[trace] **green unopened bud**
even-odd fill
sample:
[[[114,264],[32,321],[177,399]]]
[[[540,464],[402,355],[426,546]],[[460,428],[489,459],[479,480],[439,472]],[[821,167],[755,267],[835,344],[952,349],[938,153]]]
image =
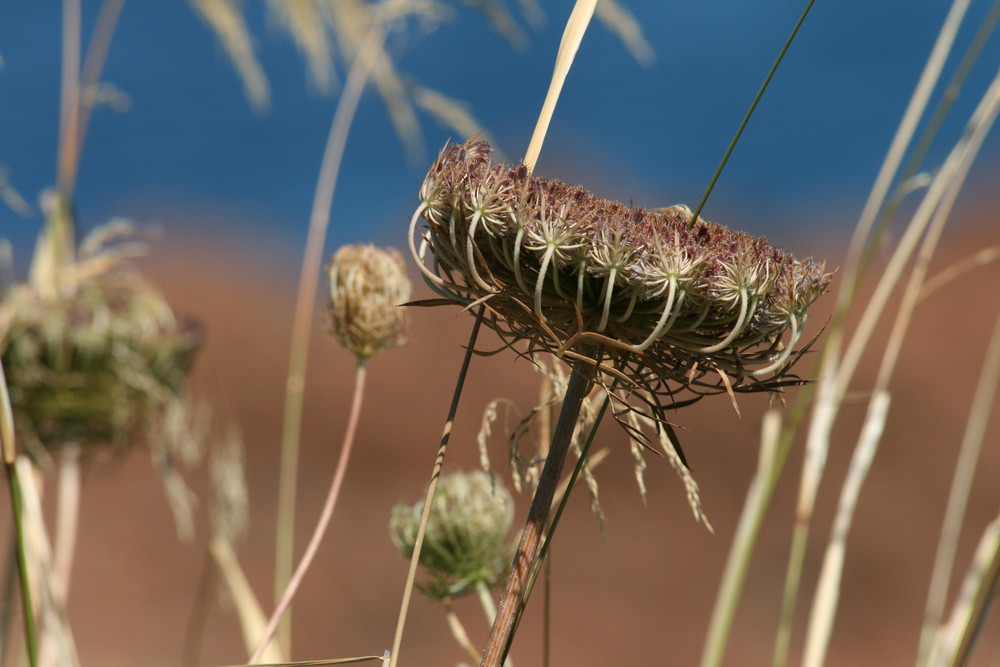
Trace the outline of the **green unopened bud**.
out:
[[[332,258],[327,268],[330,285],[330,299],[331,333],[349,350],[361,359],[366,359],[377,353],[405,343],[408,325],[404,310],[398,307],[410,299],[411,285],[406,275],[403,259],[397,251],[380,249],[372,245],[359,244],[341,247]]]
[[[427,595],[437,598],[453,597],[462,594],[480,582],[492,587],[503,577],[511,555],[510,547],[505,540],[513,518],[513,502],[509,493],[496,479],[481,471],[457,473],[441,478],[429,516],[419,563],[426,568],[427,579],[420,587]],[[411,506],[402,503],[393,508],[390,521],[390,532],[393,542],[405,557],[412,557],[423,506],[421,502]]]

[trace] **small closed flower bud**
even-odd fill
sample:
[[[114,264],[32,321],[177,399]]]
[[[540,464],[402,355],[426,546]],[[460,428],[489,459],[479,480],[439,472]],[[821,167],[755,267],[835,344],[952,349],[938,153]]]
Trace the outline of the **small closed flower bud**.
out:
[[[427,578],[420,588],[429,596],[440,599],[460,595],[479,583],[492,587],[504,576],[512,550],[505,540],[513,519],[513,501],[507,490],[494,478],[480,470],[469,473],[455,473],[441,479],[431,507],[419,562],[426,570]],[[411,506],[402,503],[393,508],[390,521],[390,534],[394,544],[406,558],[412,556],[423,507],[421,502]]]
[[[341,247],[333,256],[327,268],[330,285],[330,300],[331,334],[360,359],[364,360],[377,353],[405,343],[408,325],[404,310],[398,307],[410,299],[411,285],[406,275],[403,259],[397,251],[380,249],[372,245],[359,244]]]

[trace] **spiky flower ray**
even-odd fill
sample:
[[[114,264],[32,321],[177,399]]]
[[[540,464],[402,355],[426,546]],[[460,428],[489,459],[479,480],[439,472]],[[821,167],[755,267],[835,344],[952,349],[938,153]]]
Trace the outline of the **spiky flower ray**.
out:
[[[491,147],[480,137],[463,144],[446,146],[432,165],[420,190],[421,203],[411,220],[411,251],[429,285],[440,295],[460,305],[483,301],[491,312],[486,321],[511,346],[525,340],[528,352],[543,350],[571,360],[591,360],[584,350],[600,349],[603,355],[602,372],[638,387],[656,414],[664,403],[675,407],[708,394],[777,390],[800,381],[789,372],[802,351],[799,345],[810,305],[825,291],[832,276],[810,259],[801,260],[762,239],[701,220],[693,221],[685,206],[651,212],[597,197],[582,188],[534,176],[526,168],[491,163]]]

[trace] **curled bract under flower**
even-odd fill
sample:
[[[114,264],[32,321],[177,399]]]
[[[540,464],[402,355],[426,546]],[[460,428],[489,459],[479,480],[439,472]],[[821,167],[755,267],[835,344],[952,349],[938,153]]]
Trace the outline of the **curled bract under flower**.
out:
[[[685,206],[650,211],[599,198],[582,188],[534,176],[524,166],[514,167],[490,162],[491,147],[479,137],[464,144],[446,146],[431,167],[420,190],[421,202],[410,224],[411,251],[430,287],[447,299],[464,305],[480,301],[491,311],[487,323],[509,342],[527,341],[530,350],[540,348],[571,359],[591,356],[599,349],[606,369],[676,403],[673,392],[682,387],[700,395],[717,392],[774,390],[793,379],[785,377],[797,354],[809,306],[826,290],[831,275],[811,260],[799,260],[766,240],[693,218]]]
[[[400,252],[390,249],[384,250],[368,244],[346,245],[336,252],[326,268],[330,283],[330,298],[331,334],[362,360],[379,352],[401,345],[406,342],[407,322],[405,311],[398,307],[410,298],[411,287]]]

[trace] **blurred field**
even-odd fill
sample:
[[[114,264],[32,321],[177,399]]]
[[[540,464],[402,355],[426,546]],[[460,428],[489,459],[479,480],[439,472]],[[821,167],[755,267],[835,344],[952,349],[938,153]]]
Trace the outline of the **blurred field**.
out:
[[[575,496],[554,545],[552,588],[552,665],[696,664],[734,525],[756,462],[760,417],[766,399],[750,395],[741,399],[742,423],[724,398],[705,401],[676,415],[683,443],[716,534],[710,534],[692,519],[680,485],[664,460],[648,457],[648,507],[639,498],[625,437],[610,423],[598,442],[614,451],[598,472],[608,537],[601,536],[582,492]],[[912,665],[934,552],[957,450],[988,334],[996,315],[1000,266],[993,264],[966,274],[921,304],[893,385],[893,402],[884,442],[863,495],[848,549],[844,588],[828,665]],[[471,318],[455,309],[415,310],[411,343],[373,359],[357,451],[331,531],[294,607],[295,660],[381,654],[390,645],[407,566],[387,539],[388,510],[398,501],[416,502],[426,482]],[[206,574],[204,519],[194,544],[178,543],[158,479],[141,451],[124,460],[95,464],[86,472],[78,552],[69,610],[83,665],[179,665],[200,589],[208,604],[198,665],[236,664],[245,660],[235,615],[216,579]],[[278,240],[220,228],[211,235],[186,234],[158,245],[147,267],[177,310],[203,320],[208,343],[197,367],[196,392],[213,403],[217,422],[237,421],[247,441],[252,529],[238,553],[259,595],[266,600],[272,587],[278,447],[294,283],[287,260],[300,252]],[[354,358],[326,338],[320,321],[314,329],[305,415],[297,536],[303,545],[326,492],[346,418]],[[781,483],[760,543],[730,644],[727,665],[770,665],[797,489],[798,448]],[[506,395],[525,409],[531,407],[538,380],[527,364],[506,354],[474,361],[447,465],[450,470],[476,466],[475,437],[483,407],[490,399]],[[849,458],[863,408],[848,409],[831,457],[807,561],[796,629],[801,637],[840,479]],[[402,662],[414,666],[459,664],[464,656],[449,636],[441,609],[420,597],[412,607]],[[1000,428],[994,410],[958,559],[964,569],[980,529],[996,515],[996,490],[1000,484]],[[937,269],[998,240],[993,205],[984,204],[941,250]],[[541,664],[540,596],[534,599],[512,655],[517,666]],[[1000,625],[995,609],[982,638],[975,665],[1000,665]],[[488,631],[477,606],[464,601],[457,606],[478,644]],[[831,294],[819,301],[809,327],[815,333],[834,302]],[[208,490],[206,473],[195,471],[191,479],[205,506]],[[841,249],[817,247],[810,251],[837,267]],[[502,438],[494,438],[494,467],[506,473]],[[528,500],[521,494],[517,525]]]

